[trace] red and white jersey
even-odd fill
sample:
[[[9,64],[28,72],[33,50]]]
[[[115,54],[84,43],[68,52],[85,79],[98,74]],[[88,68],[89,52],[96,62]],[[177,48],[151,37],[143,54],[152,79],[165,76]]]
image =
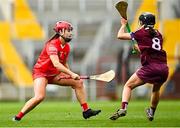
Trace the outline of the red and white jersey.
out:
[[[40,55],[37,60],[36,64],[34,65],[33,72],[35,71],[35,72],[39,71],[38,72],[48,75],[46,76],[51,76],[59,74],[61,72],[56,68],[54,67],[52,61],[50,59],[50,55],[58,55],[60,63],[65,64],[68,58],[68,56],[70,52],[70,46],[67,42],[65,45],[62,45],[60,40],[59,39],[59,38],[55,39],[54,39],[49,42],[47,42]]]

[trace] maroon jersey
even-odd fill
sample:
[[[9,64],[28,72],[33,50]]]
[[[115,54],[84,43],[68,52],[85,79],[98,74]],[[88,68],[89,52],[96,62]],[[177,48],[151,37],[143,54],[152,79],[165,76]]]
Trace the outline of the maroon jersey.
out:
[[[137,32],[132,32],[131,35],[132,40],[136,40],[138,44],[138,46],[140,50],[141,63],[142,65],[146,65],[152,63],[167,63],[166,54],[167,53],[163,50],[162,46],[163,44],[163,40],[162,36],[159,31],[156,30],[157,32],[156,36],[152,37],[149,33],[149,30],[145,29],[146,28],[142,28],[136,31]]]

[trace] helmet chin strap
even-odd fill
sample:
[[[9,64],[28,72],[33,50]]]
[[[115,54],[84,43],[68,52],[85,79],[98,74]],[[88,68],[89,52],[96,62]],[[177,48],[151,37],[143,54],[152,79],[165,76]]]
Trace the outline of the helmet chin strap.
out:
[[[60,35],[64,40],[65,42],[69,42],[73,39],[69,38],[65,38],[64,36]]]

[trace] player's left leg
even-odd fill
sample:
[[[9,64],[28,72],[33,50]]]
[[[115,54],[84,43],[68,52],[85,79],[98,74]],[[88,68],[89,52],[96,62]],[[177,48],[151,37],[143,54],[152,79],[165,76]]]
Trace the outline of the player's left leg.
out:
[[[141,84],[145,84],[144,83],[136,74],[135,72],[129,79],[124,86],[123,90],[122,97],[121,109],[118,109],[110,118],[111,120],[115,120],[119,118],[120,117],[125,116],[127,112],[127,109],[128,103],[131,97],[131,94],[132,90],[138,86],[143,85]]]
[[[46,88],[48,81],[45,77],[38,77],[40,78],[36,78],[34,81],[34,95],[31,99],[27,101],[19,113],[14,117],[13,116],[13,121],[20,121],[24,116],[26,114],[36,107],[36,106],[44,100],[46,93]]]
[[[154,115],[159,102],[160,93],[159,92],[160,88],[162,84],[154,84],[152,90],[151,99],[151,103],[150,107],[146,109],[146,113],[147,117],[149,120],[150,121],[152,121],[154,119]]]
[[[61,73],[52,80],[52,83],[55,84],[63,86],[71,86],[75,91],[76,96],[83,110],[83,117],[86,119],[92,117],[90,116],[94,116],[101,112],[101,110],[94,110],[90,109],[87,103],[86,98],[85,90],[83,82],[83,80],[79,80],[67,79],[59,79],[59,76],[63,75],[67,75],[62,73]]]

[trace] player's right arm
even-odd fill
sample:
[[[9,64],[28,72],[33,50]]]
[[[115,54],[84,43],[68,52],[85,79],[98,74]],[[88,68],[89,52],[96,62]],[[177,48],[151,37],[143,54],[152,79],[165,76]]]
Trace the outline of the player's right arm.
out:
[[[117,37],[118,39],[127,40],[132,40],[131,34],[126,32],[125,31],[127,22],[128,21],[123,18],[121,18],[121,26],[118,32]],[[134,50],[135,49],[140,52],[139,48],[137,44],[134,44],[133,48],[134,46]]]
[[[52,62],[54,67],[58,69],[60,71],[70,75],[73,79],[80,79],[80,76],[73,72],[67,68],[62,64],[59,62],[59,60],[58,55],[50,55],[50,58]]]
[[[121,26],[118,32],[117,37],[118,39],[127,40],[131,40],[131,36],[130,33],[125,32],[127,22],[128,21],[123,18],[121,18]]]
[[[48,43],[46,46],[46,51],[53,65],[56,69],[69,75],[74,79],[80,79],[80,76],[73,72],[69,69],[65,67],[61,62],[60,64],[59,58],[57,52],[58,54],[58,49],[57,49],[54,41],[52,39],[52,42]]]

